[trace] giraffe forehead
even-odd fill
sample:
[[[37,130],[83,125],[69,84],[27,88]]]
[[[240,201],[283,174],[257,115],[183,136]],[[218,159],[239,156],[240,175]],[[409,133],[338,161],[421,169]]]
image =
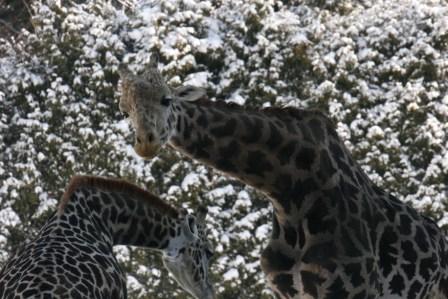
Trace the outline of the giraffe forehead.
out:
[[[140,78],[123,78],[121,86],[121,92],[120,105],[125,105],[134,106],[138,105],[143,107],[152,104],[157,100],[157,105],[162,97],[171,93],[170,88],[163,82],[156,80],[149,81],[139,77]]]

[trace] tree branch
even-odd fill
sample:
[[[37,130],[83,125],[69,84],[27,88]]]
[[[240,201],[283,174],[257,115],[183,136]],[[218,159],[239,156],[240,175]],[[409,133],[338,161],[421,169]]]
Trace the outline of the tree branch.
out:
[[[0,18],[0,24],[4,25],[7,29],[17,35],[21,34],[20,33],[20,31],[17,31],[11,24]]]
[[[34,30],[35,32],[35,28],[34,25],[32,21],[33,14],[31,9],[29,5],[26,0],[22,0],[22,2],[27,10],[27,11],[29,15],[30,23]]]

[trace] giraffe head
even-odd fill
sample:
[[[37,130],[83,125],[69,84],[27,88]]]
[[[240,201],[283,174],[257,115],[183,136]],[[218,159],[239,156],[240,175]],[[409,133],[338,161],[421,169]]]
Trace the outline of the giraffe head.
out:
[[[207,212],[206,208],[201,207],[197,212],[196,217],[185,212],[181,214],[180,219],[181,227],[180,234],[169,242],[168,248],[164,250],[162,258],[165,266],[170,272],[178,283],[195,298],[206,299],[211,299],[215,298],[213,287],[209,278],[209,261],[213,254],[211,247],[206,237],[205,217]]]
[[[122,82],[122,93],[119,105],[120,111],[128,116],[135,131],[135,137],[134,150],[140,156],[147,159],[151,158],[156,155],[161,147],[169,140],[176,125],[176,119],[173,106],[179,101],[193,101],[205,96],[205,92],[203,89],[191,86],[183,86],[176,89],[169,88],[157,67],[157,59],[152,59],[150,65],[142,76],[137,76],[129,72],[126,67],[120,66],[120,75]]]

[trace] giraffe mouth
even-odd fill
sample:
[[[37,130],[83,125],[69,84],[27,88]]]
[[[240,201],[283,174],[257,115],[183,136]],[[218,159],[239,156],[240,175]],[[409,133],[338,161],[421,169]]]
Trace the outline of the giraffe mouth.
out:
[[[156,156],[159,151],[161,146],[159,145],[147,143],[138,143],[134,145],[134,149],[137,155],[138,155],[144,159],[148,160]]]
[[[207,299],[215,299],[217,298],[215,293],[213,287],[209,286],[205,292],[202,296],[202,298]]]

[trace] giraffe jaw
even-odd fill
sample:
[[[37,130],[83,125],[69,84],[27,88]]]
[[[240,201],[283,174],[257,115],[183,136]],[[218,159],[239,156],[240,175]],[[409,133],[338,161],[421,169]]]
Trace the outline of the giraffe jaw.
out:
[[[215,293],[212,287],[210,285],[205,292],[199,297],[198,298],[210,299],[214,299],[216,298]]]
[[[160,145],[155,145],[147,143],[137,143],[134,145],[134,149],[136,153],[136,154],[143,158],[143,159],[148,160],[156,156],[159,151],[161,147]]]
[[[171,257],[167,255],[163,255],[162,259],[164,264],[166,268],[170,271],[174,278],[181,287],[196,299],[215,299],[216,297],[214,289],[212,285],[209,281],[200,283],[194,282],[192,278],[193,278],[188,271],[186,272],[184,271],[186,266],[183,262],[176,257]]]

